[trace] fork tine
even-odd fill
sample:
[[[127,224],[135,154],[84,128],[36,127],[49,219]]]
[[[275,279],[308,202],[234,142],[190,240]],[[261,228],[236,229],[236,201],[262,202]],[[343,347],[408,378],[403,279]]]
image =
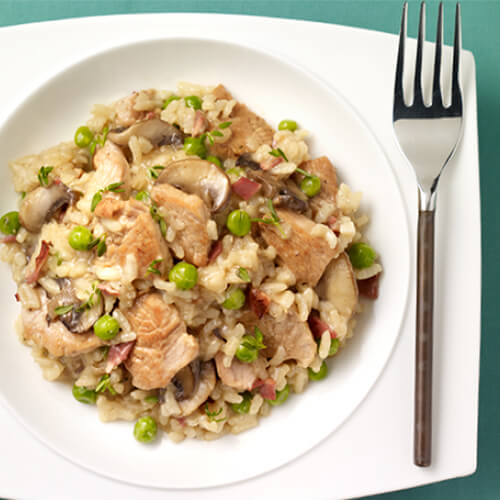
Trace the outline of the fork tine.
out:
[[[461,16],[460,3],[457,2],[456,6],[455,23],[454,46],[453,58],[452,81],[452,100],[451,107],[459,106],[461,101],[460,93],[459,80],[459,67],[461,47]]]
[[[441,68],[442,51],[443,29],[443,3],[441,1],[439,5],[437,26],[437,30],[435,47],[434,62],[433,89],[432,105],[436,105],[442,108],[443,104],[442,95],[440,82]]]
[[[400,31],[398,52],[396,70],[395,85],[394,106],[404,105],[403,88],[403,74],[404,64],[405,46],[407,23],[407,11],[408,5],[406,1],[403,6]]]
[[[423,46],[425,39],[425,1],[421,2],[419,28],[417,46],[414,86],[414,104],[423,104],[422,81],[422,68],[423,50]]]

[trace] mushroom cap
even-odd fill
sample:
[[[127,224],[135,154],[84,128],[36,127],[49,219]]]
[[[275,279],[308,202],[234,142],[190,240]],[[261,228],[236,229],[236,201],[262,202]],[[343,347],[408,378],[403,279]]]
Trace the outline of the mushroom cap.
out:
[[[34,233],[39,232],[43,224],[51,218],[58,209],[72,202],[73,198],[73,193],[66,185],[60,182],[55,182],[48,187],[39,187],[28,193],[20,205],[19,216],[21,224],[29,231]]]
[[[109,132],[107,138],[114,143],[120,146],[127,146],[130,138],[133,136],[140,136],[146,138],[156,147],[166,145],[182,146],[184,142],[184,133],[169,123],[158,118],[154,118],[147,120],[139,121],[125,129],[116,129]]]
[[[103,311],[103,301],[98,294],[91,307],[86,307],[82,305],[76,296],[71,280],[67,279],[60,280],[61,288],[61,292],[48,301],[47,306],[48,317],[52,320],[59,319],[71,333],[84,333],[90,330],[101,315]],[[73,309],[66,313],[59,316],[55,315],[55,309],[60,306],[68,306],[74,305]]]
[[[332,303],[339,313],[343,316],[349,318],[354,313],[358,300],[358,288],[350,260],[347,254],[343,252],[328,265],[318,285],[317,290],[319,297]]]
[[[182,416],[188,416],[207,400],[215,386],[216,382],[216,372],[212,360],[201,363],[201,370],[199,374],[199,379],[195,389],[189,398],[178,401]]]
[[[207,161],[200,159],[187,159],[175,161],[167,165],[158,178],[155,184],[163,184],[167,183],[188,193],[199,196],[205,203],[211,212],[216,212],[222,208],[230,196],[231,190],[231,185],[228,176],[217,166]]]

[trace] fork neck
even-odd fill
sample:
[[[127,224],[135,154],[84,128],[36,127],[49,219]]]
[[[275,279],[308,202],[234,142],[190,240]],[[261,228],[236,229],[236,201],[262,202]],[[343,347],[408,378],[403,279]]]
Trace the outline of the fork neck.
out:
[[[435,211],[436,205],[437,189],[436,191],[437,183],[437,179],[434,185],[429,189],[423,189],[420,185],[418,186],[419,202],[419,211]]]

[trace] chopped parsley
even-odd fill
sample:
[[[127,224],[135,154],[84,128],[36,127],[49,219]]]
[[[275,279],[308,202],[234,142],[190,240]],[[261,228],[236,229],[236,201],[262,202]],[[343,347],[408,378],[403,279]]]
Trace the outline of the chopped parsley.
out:
[[[64,315],[65,314],[69,312],[74,308],[74,304],[70,304],[70,305],[63,306],[59,306],[54,309],[54,313],[58,316]]]
[[[209,421],[211,422],[215,422],[217,423],[226,420],[226,418],[224,418],[216,419],[216,417],[222,413],[223,409],[222,406],[219,410],[212,412],[210,412],[208,408],[208,403],[206,403],[205,406],[205,413],[207,416]]]
[[[91,202],[91,212],[95,212],[94,211],[97,205],[102,199],[102,193],[105,192],[111,192],[120,193],[125,191],[120,187],[125,183],[123,182],[117,182],[111,184],[104,188],[97,191],[94,195]]]
[[[154,259],[150,264],[147,269],[146,275],[148,275],[150,273],[158,275],[161,275],[161,271],[159,270],[157,266],[164,260],[162,259]]]
[[[49,166],[42,166],[39,170],[38,175],[38,179],[41,186],[46,187],[50,184],[48,178],[50,173],[53,169],[55,167]]]
[[[279,157],[283,158],[287,163],[288,161],[288,160],[285,154],[282,149],[278,148],[274,148],[276,149],[273,149],[268,153],[272,156],[279,158]]]
[[[110,380],[110,374],[106,374],[101,377],[95,389],[96,394],[97,393],[103,393],[107,390],[111,395],[115,395],[117,394],[116,390],[112,387]]]
[[[161,165],[155,165],[149,169],[149,173],[152,179],[158,179],[159,176],[161,172],[161,170],[165,169],[165,167]]]

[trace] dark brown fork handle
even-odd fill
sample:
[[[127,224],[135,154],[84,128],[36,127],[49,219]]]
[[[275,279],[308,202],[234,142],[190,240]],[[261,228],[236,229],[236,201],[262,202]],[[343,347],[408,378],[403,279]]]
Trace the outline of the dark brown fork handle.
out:
[[[414,438],[414,463],[418,466],[429,466],[431,462],[432,414],[432,371],[433,349],[433,316],[434,260],[434,211],[420,211],[418,225],[417,290],[416,342],[415,389]]]

